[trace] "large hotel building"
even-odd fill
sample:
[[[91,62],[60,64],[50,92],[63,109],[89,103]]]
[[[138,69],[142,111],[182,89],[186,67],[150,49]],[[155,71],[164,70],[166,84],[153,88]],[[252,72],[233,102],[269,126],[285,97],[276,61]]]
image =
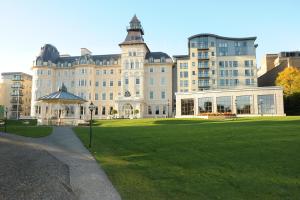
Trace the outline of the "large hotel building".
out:
[[[151,52],[143,38],[144,31],[138,18],[134,16],[130,22],[125,40],[119,44],[121,50],[121,54],[94,55],[87,48],[81,48],[81,56],[60,55],[57,49],[53,45],[47,44],[41,48],[40,54],[36,59],[32,68],[34,73],[33,77],[31,115],[38,118],[55,117],[62,108],[58,106],[43,103],[37,100],[41,97],[54,92],[64,83],[68,91],[88,101],[87,103],[80,105],[64,105],[63,110],[68,110],[63,115],[64,117],[85,119],[89,118],[88,106],[91,101],[96,105],[95,118],[108,118],[113,115],[122,118],[166,117],[170,116],[183,117],[194,117],[209,113],[223,113],[227,112],[244,115],[257,115],[261,113],[272,115],[283,115],[282,89],[277,87],[267,88],[257,88],[256,50],[255,37],[239,38],[233,38],[223,37],[211,34],[199,34],[188,38],[188,55],[174,56],[174,62],[168,54],[161,52]]]
[[[60,108],[38,102],[38,98],[56,91],[63,84],[66,86],[68,91],[88,101],[92,101],[96,107],[95,114],[96,118],[107,118],[112,115],[116,109],[118,117],[159,117],[170,116],[172,111],[172,72],[173,62],[168,54],[161,52],[151,52],[143,38],[144,31],[138,18],[135,15],[130,22],[130,26],[127,29],[127,35],[124,41],[119,44],[121,50],[121,54],[97,55],[92,55],[92,52],[85,48],[81,49],[81,56],[60,55],[58,51],[54,46],[47,44],[41,48],[40,54],[37,58],[33,67],[32,108],[31,112],[33,116],[40,117],[46,116],[46,111],[50,109],[52,111],[48,115],[57,115],[57,110]],[[89,103],[81,106],[67,105],[68,115],[64,117],[79,117],[75,114],[80,112],[80,118],[85,118],[89,117],[88,107]]]

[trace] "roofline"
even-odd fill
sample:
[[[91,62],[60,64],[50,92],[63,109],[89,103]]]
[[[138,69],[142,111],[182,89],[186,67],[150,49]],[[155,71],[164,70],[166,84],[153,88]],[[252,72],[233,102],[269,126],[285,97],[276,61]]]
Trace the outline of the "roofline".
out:
[[[1,73],[2,76],[9,75],[17,74],[21,74],[27,76],[32,77],[32,75],[22,72],[5,72]]]
[[[174,58],[182,58],[189,57],[189,55],[173,55]]]
[[[215,34],[205,33],[200,33],[202,34],[197,34],[189,37],[188,40],[190,40],[197,37],[206,37],[210,36],[211,37],[215,37],[219,39],[232,40],[256,40],[257,38],[256,36],[252,37],[245,37],[241,38],[233,37],[228,37],[220,36]]]

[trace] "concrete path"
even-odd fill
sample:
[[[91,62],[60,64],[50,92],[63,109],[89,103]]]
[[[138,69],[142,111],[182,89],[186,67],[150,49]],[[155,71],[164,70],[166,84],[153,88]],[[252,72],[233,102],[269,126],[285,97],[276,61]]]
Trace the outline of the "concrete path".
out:
[[[73,191],[78,198],[84,200],[120,200],[121,198],[102,169],[87,149],[83,146],[81,142],[74,133],[71,128],[67,127],[54,127],[52,134],[46,137],[37,139],[29,138],[25,138],[25,141],[32,143],[44,149],[51,154],[56,158],[64,163],[68,165],[69,169],[70,177],[70,184]]]
[[[75,194],[78,195],[79,199],[86,200],[121,200],[120,196],[111,183],[104,172],[87,149],[83,146],[81,142],[74,133],[71,128],[67,127],[54,127],[53,132],[50,136],[40,139],[40,143],[43,144],[44,148],[58,159],[62,161],[69,166],[70,172],[70,183]]]

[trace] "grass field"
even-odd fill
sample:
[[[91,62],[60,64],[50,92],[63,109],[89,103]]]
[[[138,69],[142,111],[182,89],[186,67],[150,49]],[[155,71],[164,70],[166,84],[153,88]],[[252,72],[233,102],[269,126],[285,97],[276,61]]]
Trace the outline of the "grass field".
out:
[[[92,153],[105,170],[114,185],[125,200],[145,200],[168,199],[177,200],[212,199],[300,199],[300,117],[264,118],[251,118],[226,121],[213,121],[193,119],[165,119],[161,120],[153,119],[97,121],[94,129]],[[88,128],[78,127],[74,129],[84,144],[88,145]]]
[[[27,137],[31,137],[35,138],[48,136],[52,131],[52,127],[42,126],[36,126],[37,122],[36,120],[8,120],[7,123],[7,130],[6,132],[10,133]],[[0,131],[4,132],[4,127],[0,127]]]

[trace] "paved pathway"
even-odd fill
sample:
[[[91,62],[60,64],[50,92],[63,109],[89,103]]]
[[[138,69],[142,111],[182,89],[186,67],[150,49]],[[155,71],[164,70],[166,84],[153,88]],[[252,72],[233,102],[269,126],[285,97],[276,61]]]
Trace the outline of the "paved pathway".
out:
[[[69,166],[70,176],[70,182],[72,189],[78,198],[84,200],[118,200],[122,199],[111,183],[104,172],[87,149],[83,146],[81,142],[74,133],[71,128],[67,127],[54,127],[52,134],[46,137],[38,139],[31,139],[31,140],[54,156],[59,160],[63,162]]]

